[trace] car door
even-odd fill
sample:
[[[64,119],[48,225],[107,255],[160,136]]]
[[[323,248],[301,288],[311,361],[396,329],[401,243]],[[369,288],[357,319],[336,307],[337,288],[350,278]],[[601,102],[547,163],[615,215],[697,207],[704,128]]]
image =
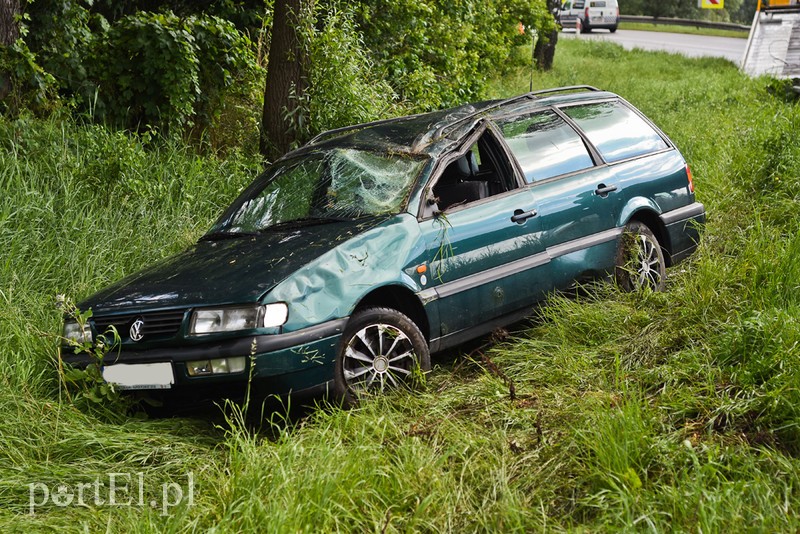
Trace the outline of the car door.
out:
[[[665,159],[658,155],[672,150],[667,138],[635,109],[620,99],[565,106],[561,110],[582,134],[591,146],[600,164],[595,175],[599,190],[606,190],[609,194],[597,202],[607,204],[604,208],[611,213],[619,227],[602,235],[610,236],[614,231],[620,236],[623,226],[636,209],[645,207],[657,213],[665,208],[661,206],[670,206],[675,192],[685,188],[685,164],[679,154]],[[593,261],[604,261],[609,270],[613,264],[615,250],[608,245],[602,245],[604,255],[598,255]],[[671,176],[672,185],[665,188],[664,175]]]
[[[577,278],[594,276],[606,268],[609,261],[613,261],[618,233],[615,227],[617,208],[613,173],[603,163],[599,156],[563,113],[553,108],[501,118],[496,120],[511,151],[517,159],[529,188],[536,201],[543,243],[551,263],[549,272],[552,288],[563,288]]]
[[[443,210],[419,222],[427,247],[428,297],[436,299],[441,340],[436,349],[454,344],[466,338],[489,331],[506,320],[508,315],[530,306],[542,296],[546,278],[540,271],[548,262],[541,236],[541,229],[536,204],[530,190],[521,186],[519,175],[493,130],[487,129],[445,160],[441,171],[432,183],[430,197]],[[486,194],[457,200],[447,189],[455,182],[469,191],[471,181],[487,182]],[[464,158],[473,161],[465,165]]]

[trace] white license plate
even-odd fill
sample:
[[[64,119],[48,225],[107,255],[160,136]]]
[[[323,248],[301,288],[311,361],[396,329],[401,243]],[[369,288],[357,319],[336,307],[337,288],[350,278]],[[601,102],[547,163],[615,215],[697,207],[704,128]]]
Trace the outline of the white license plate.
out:
[[[118,389],[169,389],[174,383],[172,364],[168,362],[133,364],[117,364],[105,366],[103,370],[103,377],[107,382],[115,384]]]

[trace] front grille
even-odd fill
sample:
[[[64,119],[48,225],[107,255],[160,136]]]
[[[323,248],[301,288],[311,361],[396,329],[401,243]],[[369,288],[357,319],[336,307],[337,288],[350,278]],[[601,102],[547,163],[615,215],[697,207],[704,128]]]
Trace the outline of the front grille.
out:
[[[108,316],[96,316],[92,318],[98,334],[104,334],[111,326],[115,327],[121,339],[129,339],[131,326],[138,319],[142,319],[144,324],[140,330],[143,341],[154,339],[162,339],[172,337],[178,332],[182,323],[187,310],[172,310],[168,311]]]

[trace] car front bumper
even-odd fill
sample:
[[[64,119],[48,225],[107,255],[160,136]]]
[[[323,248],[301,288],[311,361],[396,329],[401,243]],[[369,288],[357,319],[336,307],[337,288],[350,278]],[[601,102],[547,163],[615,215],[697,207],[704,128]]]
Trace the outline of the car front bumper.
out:
[[[332,380],[337,347],[347,318],[341,318],[293,332],[281,334],[248,336],[187,347],[162,347],[145,350],[135,350],[128,346],[113,349],[106,354],[103,361],[103,367],[119,364],[137,365],[167,362],[171,364],[174,382],[168,389],[178,393],[197,393],[203,396],[241,396],[250,382],[255,393],[283,395],[302,390],[308,390],[323,386]],[[238,373],[189,376],[188,363],[192,362],[234,357],[247,357],[244,371]],[[69,347],[62,347],[62,361],[76,367],[84,368],[92,362],[91,356],[85,353],[71,354]],[[145,387],[132,389],[149,389]]]

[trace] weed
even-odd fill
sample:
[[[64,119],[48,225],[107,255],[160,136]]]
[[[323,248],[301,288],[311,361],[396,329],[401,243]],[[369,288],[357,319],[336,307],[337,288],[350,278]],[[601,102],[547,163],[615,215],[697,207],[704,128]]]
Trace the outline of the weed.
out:
[[[438,281],[442,281],[442,278],[447,268],[447,261],[454,256],[454,251],[448,235],[448,229],[452,227],[445,213],[440,211],[434,219],[435,222],[439,227],[436,238],[439,245],[431,263],[435,266],[435,277]]]
[[[120,342],[119,334],[112,324],[106,332],[98,335],[96,339],[86,333],[91,332],[89,321],[92,315],[92,310],[80,311],[70,299],[60,294],[57,298],[58,307],[63,310],[65,317],[76,322],[79,332],[85,333],[80,339],[63,337],[59,338],[61,344],[67,346],[76,354],[86,355],[90,362],[84,367],[74,367],[63,361],[59,349],[58,366],[60,380],[68,399],[80,409],[88,413],[97,414],[117,420],[129,413],[139,400],[131,396],[123,396],[113,383],[106,382],[103,376],[103,370],[107,356]]]

